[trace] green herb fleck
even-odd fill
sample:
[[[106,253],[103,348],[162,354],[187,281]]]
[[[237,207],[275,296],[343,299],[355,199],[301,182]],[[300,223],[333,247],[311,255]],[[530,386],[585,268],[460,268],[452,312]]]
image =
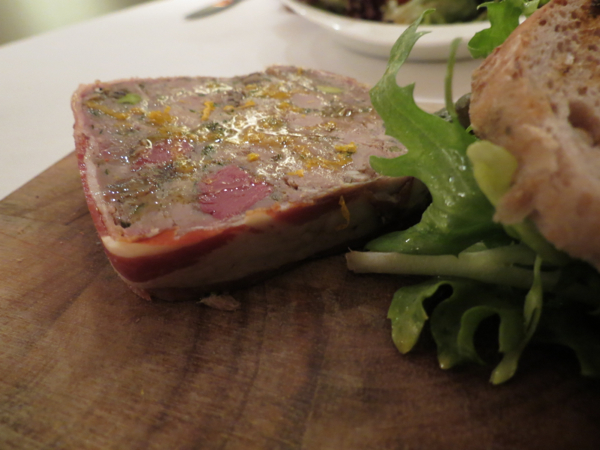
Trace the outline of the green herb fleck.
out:
[[[319,86],[316,86],[318,90],[324,93],[334,94],[338,94],[344,92],[341,88],[333,86],[321,85],[317,85]]]
[[[123,104],[131,104],[133,105],[139,103],[141,100],[141,96],[137,94],[131,93],[127,93],[127,94],[117,100],[118,103]]]

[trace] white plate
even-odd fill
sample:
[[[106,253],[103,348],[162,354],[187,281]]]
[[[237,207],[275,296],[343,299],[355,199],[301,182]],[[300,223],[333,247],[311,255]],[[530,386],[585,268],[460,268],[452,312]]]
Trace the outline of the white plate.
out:
[[[321,27],[331,34],[332,38],[341,44],[355,51],[369,55],[387,58],[393,45],[408,26],[349,18],[325,11],[295,0],[281,0],[284,4],[305,19]],[[414,46],[409,59],[415,61],[442,61],[448,58],[450,43],[456,38],[461,38],[462,42],[457,53],[457,59],[471,58],[467,48],[467,43],[476,32],[489,27],[489,21],[480,21],[463,24],[433,25],[419,27],[419,31],[428,31],[429,33],[421,37]]]

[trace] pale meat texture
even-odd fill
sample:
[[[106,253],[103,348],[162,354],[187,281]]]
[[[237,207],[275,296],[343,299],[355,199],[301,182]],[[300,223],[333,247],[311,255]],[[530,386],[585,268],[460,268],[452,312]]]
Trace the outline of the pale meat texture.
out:
[[[528,217],[532,219],[544,236],[558,247],[573,256],[590,262],[600,269],[600,126],[600,7],[593,0],[554,0],[530,16],[475,72],[473,78],[470,116],[476,134],[506,148],[517,158],[519,165],[510,190],[503,198],[497,209],[496,219],[507,224],[517,223]]]
[[[127,80],[82,86],[74,95],[75,137],[83,183],[92,216],[113,267],[134,291],[146,298],[157,297],[171,300],[196,296],[285,266],[374,233],[409,205],[412,180],[380,177],[370,169],[369,156],[396,157],[405,149],[385,133],[383,124],[370,103],[367,87],[352,79],[326,72],[274,65],[264,72],[230,78],[189,77]]]

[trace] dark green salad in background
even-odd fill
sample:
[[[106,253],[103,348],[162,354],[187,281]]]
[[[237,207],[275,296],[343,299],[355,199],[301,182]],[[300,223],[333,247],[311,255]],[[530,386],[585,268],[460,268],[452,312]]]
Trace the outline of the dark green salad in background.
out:
[[[454,57],[450,56],[446,81],[446,114],[429,114],[418,107],[413,96],[414,85],[399,87],[396,81],[398,73],[415,43],[424,33],[417,29],[432,12],[424,12],[398,40],[392,50],[386,72],[370,93],[373,105],[385,122],[387,133],[402,142],[409,151],[395,159],[371,158],[371,166],[382,175],[415,177],[427,187],[432,200],[417,224],[405,230],[392,232],[370,242],[365,250],[347,253],[348,268],[356,272],[384,273],[429,276],[423,283],[401,287],[394,296],[388,314],[392,324],[392,338],[400,352],[405,353],[413,349],[424,329],[429,329],[436,344],[440,366],[447,369],[468,362],[486,363],[481,356],[478,330],[493,319],[497,342],[493,343],[498,357],[490,379],[493,384],[503,383],[514,375],[524,349],[531,343],[550,343],[568,347],[576,354],[583,375],[595,377],[600,376],[600,274],[591,266],[557,251],[530,222],[508,227],[493,221],[496,202],[509,187],[516,160],[508,151],[489,142],[479,140],[458,116],[452,97],[451,86]],[[539,3],[520,0],[506,0],[486,4],[491,27],[476,34],[468,44],[474,58],[487,56],[518,26],[520,17],[536,9]]]
[[[420,19],[424,24],[442,24],[461,23],[488,19],[486,6],[491,3],[497,3],[501,0],[495,0],[488,2],[484,0],[298,0],[304,3],[338,14],[354,18],[401,24],[409,24],[418,19],[427,10],[433,10]],[[541,6],[550,0],[539,0],[536,4]]]

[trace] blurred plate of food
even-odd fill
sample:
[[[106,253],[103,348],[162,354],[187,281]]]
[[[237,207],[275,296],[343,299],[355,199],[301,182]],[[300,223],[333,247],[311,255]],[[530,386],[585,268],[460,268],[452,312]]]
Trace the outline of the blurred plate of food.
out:
[[[393,45],[402,33],[424,10],[435,8],[435,12],[427,17],[427,24],[421,25],[419,30],[429,32],[418,40],[409,57],[414,61],[442,61],[447,59],[451,42],[457,38],[463,39],[457,53],[457,59],[471,58],[466,44],[475,33],[489,27],[489,22],[485,18],[485,11],[477,8],[482,1],[474,0],[296,0],[282,0],[283,4],[305,19],[319,26],[330,34],[333,39],[342,45],[360,53],[387,58]]]

